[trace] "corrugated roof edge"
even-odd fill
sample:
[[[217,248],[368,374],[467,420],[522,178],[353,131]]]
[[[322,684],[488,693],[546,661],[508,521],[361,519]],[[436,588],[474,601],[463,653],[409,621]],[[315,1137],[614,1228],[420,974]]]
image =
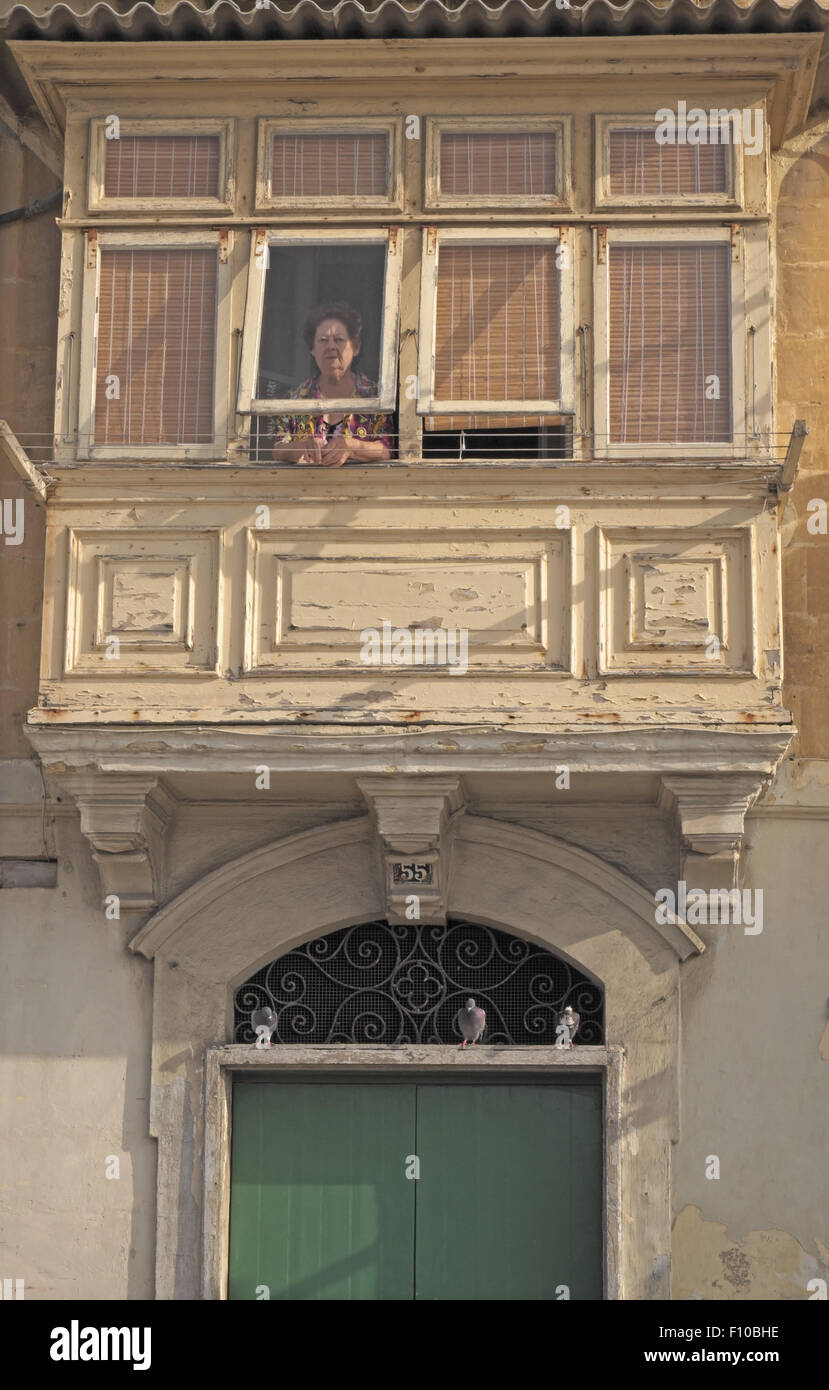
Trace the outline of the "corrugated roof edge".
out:
[[[803,0],[787,6],[768,0],[742,6],[733,0],[712,0],[707,5],[688,0],[670,0],[660,5],[648,0],[629,0],[623,4],[594,0],[564,10],[551,0],[535,5],[522,0],[508,0],[496,7],[479,0],[462,0],[455,6],[431,0],[407,6],[398,0],[382,0],[372,8],[351,0],[324,7],[315,0],[303,0],[287,9],[270,2],[268,8],[255,8],[252,0],[244,9],[230,0],[220,0],[205,11],[184,0],[162,13],[146,2],[124,8],[98,3],[82,14],[60,3],[39,16],[24,5],[15,5],[0,21],[0,39],[104,42],[199,41],[459,37],[463,38],[565,36],[587,37],[684,34],[821,32],[829,28],[829,4]]]

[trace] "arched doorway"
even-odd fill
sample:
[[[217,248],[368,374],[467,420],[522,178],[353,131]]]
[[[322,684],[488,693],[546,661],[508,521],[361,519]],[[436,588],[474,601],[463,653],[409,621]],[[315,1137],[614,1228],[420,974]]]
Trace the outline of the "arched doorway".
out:
[[[553,1071],[544,1077],[507,1073],[487,1078],[445,1070],[439,1078],[419,1073],[342,1079],[235,1078],[233,1100],[228,1296],[232,1299],[319,1300],[486,1299],[543,1300],[602,1297],[602,1093],[600,1076]],[[603,1043],[603,989],[573,965],[533,942],[480,924],[456,920],[443,927],[421,924],[360,923],[313,940],[265,965],[235,991],[235,1043],[252,1043],[251,1012],[267,1005],[276,1021],[274,1042],[279,1045],[461,1046],[457,1013],[470,994],[486,1012],[485,1044],[507,1052],[514,1047],[555,1048],[557,1021],[567,1004],[578,1013],[580,1043]]]
[[[129,945],[155,963],[150,1131],[158,1140],[157,1225],[157,1298],[227,1297],[233,1079],[255,1075],[362,1081],[364,1075],[442,1078],[461,1074],[490,1082],[509,1074],[598,1074],[602,1080],[604,1293],[608,1298],[670,1297],[670,1152],[677,1133],[678,978],[680,962],[702,946],[683,923],[655,921],[653,898],[639,884],[596,856],[535,831],[466,814],[455,830],[447,905],[449,920],[464,919],[534,942],[581,970],[605,989],[605,1044],[557,1053],[554,1047],[357,1046],[347,1045],[255,1047],[232,1043],[236,989],[275,958],[321,936],[384,916],[385,891],[374,825],[369,817],[342,821],[284,838],[224,865],[182,893],[144,926]],[[621,1192],[628,1194],[622,1222]]]

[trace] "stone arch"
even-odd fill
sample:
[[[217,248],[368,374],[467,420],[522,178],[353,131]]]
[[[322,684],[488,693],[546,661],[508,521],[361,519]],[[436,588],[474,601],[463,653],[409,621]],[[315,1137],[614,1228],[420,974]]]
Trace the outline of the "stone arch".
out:
[[[159,1141],[157,1297],[194,1299],[202,1289],[202,1209],[214,1175],[205,1173],[205,1062],[209,1051],[227,1047],[232,1019],[232,990],[261,965],[305,941],[344,926],[385,916],[383,865],[372,817],[364,816],[293,835],[227,863],[169,903],[138,932],[130,947],[155,961],[151,1131]],[[675,1137],[679,961],[703,946],[682,924],[656,925],[652,897],[638,884],[596,856],[534,831],[466,814],[457,819],[445,848],[448,913],[532,939],[578,966],[605,986],[607,1045],[625,1053],[621,1122],[634,1117],[639,1140],[618,1146],[623,1179],[644,1190],[650,1221],[636,1221],[630,1230],[620,1278],[625,1297],[668,1297],[670,1234],[669,1142]]]

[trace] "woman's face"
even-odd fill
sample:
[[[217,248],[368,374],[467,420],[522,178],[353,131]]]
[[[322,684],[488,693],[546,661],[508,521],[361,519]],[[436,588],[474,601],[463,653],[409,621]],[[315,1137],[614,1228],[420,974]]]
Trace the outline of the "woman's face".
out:
[[[326,318],[317,326],[312,354],[321,374],[329,378],[340,379],[348,372],[354,358],[359,350],[359,344],[351,340],[346,324],[342,320],[335,318]]]

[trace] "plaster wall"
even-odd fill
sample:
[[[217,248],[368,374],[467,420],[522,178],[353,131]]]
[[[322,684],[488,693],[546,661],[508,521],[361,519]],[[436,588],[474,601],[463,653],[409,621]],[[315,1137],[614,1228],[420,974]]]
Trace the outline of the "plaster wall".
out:
[[[826,965],[826,847],[829,824],[825,810],[822,819],[774,812],[749,818],[745,887],[763,891],[763,932],[748,936],[739,925],[700,927],[708,950],[682,967],[681,1138],[674,1155],[673,1297],[687,1299],[804,1299],[810,1278],[829,1278],[829,1025]],[[719,1178],[706,1177],[710,1156],[719,1158]]]

